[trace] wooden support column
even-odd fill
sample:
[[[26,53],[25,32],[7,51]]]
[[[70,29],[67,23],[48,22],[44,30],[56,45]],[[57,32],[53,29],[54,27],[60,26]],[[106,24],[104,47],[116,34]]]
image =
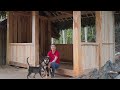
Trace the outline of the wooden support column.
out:
[[[84,27],[85,37],[85,42],[89,42],[87,41],[87,37],[88,35],[87,36],[88,30],[88,28],[86,27]]]
[[[101,27],[102,23],[102,16],[100,15],[102,15],[100,11],[96,11],[96,42],[99,43],[99,54],[98,52],[99,58],[99,69],[101,66],[101,62],[102,58],[101,54],[102,56],[102,48],[101,50],[102,46],[102,25]]]
[[[65,30],[62,30],[63,39],[63,43],[64,45],[66,41],[65,38],[66,40],[65,35]]]
[[[7,53],[6,58],[6,64],[10,64],[9,63],[10,59],[9,61],[10,57],[10,47],[11,37],[11,33],[10,32],[12,28],[12,12],[10,10],[7,14],[7,43],[6,41],[7,45],[7,50],[6,55]]]
[[[39,65],[39,12],[37,11],[32,11],[32,42],[34,46],[34,59],[35,61],[34,66]]]
[[[51,44],[54,44],[54,38],[51,38]]]
[[[83,69],[83,67],[81,57],[81,12],[79,11],[73,11],[73,71],[74,77],[78,77],[81,73],[82,75]]]

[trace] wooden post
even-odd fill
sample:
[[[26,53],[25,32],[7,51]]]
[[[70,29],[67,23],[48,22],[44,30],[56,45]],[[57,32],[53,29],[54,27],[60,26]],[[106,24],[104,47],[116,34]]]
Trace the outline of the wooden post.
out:
[[[34,56],[35,64],[34,62],[35,67],[37,65],[39,65],[39,14],[38,13],[40,12],[36,11],[32,11],[32,42],[34,46]]]
[[[64,43],[63,42],[63,38],[62,40],[63,34],[62,36],[62,31],[60,31],[61,35],[60,40],[60,44]]]
[[[82,75],[83,69],[83,67],[81,57],[81,12],[79,11],[73,11],[73,71],[74,77],[78,77],[81,73]]]
[[[102,46],[102,15],[101,17],[102,13],[101,15],[102,12],[98,11],[96,11],[96,42],[99,43],[99,54],[98,52],[99,58],[99,69],[101,66],[102,55],[101,57],[102,54],[102,48],[101,50]]]
[[[85,37],[85,42],[87,42],[87,32],[88,28],[86,27],[84,27]]]
[[[11,42],[10,38],[11,40],[10,36],[11,24],[12,19],[11,21],[12,18],[11,15],[12,17],[12,12],[10,10],[7,14],[7,43],[6,41],[7,45],[7,50],[6,55],[7,53],[6,58],[6,64],[9,64],[10,54],[10,40]]]
[[[63,40],[63,44],[65,44],[65,32],[66,31],[62,30]]]
[[[54,38],[51,38],[51,43],[54,44]]]

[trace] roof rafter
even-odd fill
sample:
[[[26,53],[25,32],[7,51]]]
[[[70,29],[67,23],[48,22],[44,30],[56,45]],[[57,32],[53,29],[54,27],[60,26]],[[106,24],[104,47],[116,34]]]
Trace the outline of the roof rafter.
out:
[[[58,15],[60,16],[56,16],[48,19],[51,21],[53,21],[59,19],[57,20],[65,18],[73,17],[73,15]]]

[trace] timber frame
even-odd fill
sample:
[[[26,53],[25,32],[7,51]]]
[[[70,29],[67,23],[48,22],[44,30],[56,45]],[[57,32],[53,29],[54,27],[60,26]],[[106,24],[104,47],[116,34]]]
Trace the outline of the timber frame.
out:
[[[96,13],[94,13],[91,11],[66,11],[56,11],[54,14],[53,11],[44,11],[44,13],[48,16],[43,16],[38,14],[41,13],[37,11],[33,11],[23,12],[22,11],[16,12],[11,11],[8,13],[7,24],[7,64],[11,65],[15,65],[23,67],[27,67],[26,60],[27,57],[30,57],[30,64],[34,66],[37,66],[39,63],[40,55],[42,50],[43,50],[40,45],[45,46],[42,44],[39,44],[41,39],[41,43],[42,43],[42,40],[46,33],[48,33],[47,36],[44,41],[48,41],[48,43],[46,45],[47,46],[51,44],[50,41],[51,36],[52,38],[52,22],[56,23],[58,22],[62,22],[65,20],[67,21],[72,20],[73,24],[73,70],[65,69],[59,69],[57,73],[62,73],[71,76],[77,77],[81,75],[87,70],[95,68],[99,68],[98,69],[103,66],[106,62],[106,61],[110,60],[114,61],[115,50],[114,23],[114,12],[112,11],[93,11]],[[13,15],[15,14],[19,16],[26,16],[26,17],[30,16],[31,20],[31,24],[32,36],[32,42],[30,43],[10,43],[12,34],[13,27],[14,27],[12,23],[13,23],[14,18]],[[96,42],[94,43],[86,43],[81,42],[81,37],[80,39],[81,33],[81,19],[88,17],[95,17],[96,31]],[[40,27],[40,22],[42,23],[46,23],[46,26]],[[45,54],[49,49],[49,47],[47,47]],[[43,32],[44,32],[44,35],[42,36],[41,36]],[[45,28],[44,29],[44,30],[41,29]],[[38,33],[42,32],[41,33],[41,34]],[[46,30],[45,32],[43,31]]]

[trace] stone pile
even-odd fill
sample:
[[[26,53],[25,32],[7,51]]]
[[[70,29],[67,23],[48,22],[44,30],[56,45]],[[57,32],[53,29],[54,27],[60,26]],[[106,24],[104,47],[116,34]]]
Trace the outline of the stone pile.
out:
[[[119,74],[117,73],[111,73],[110,71],[116,72],[120,72],[120,59],[118,59],[114,62],[116,63],[112,63],[110,60],[106,62],[106,64],[98,70],[99,69],[95,69],[87,74],[88,75],[82,75],[78,78],[81,79],[116,79],[114,78],[118,77]]]

